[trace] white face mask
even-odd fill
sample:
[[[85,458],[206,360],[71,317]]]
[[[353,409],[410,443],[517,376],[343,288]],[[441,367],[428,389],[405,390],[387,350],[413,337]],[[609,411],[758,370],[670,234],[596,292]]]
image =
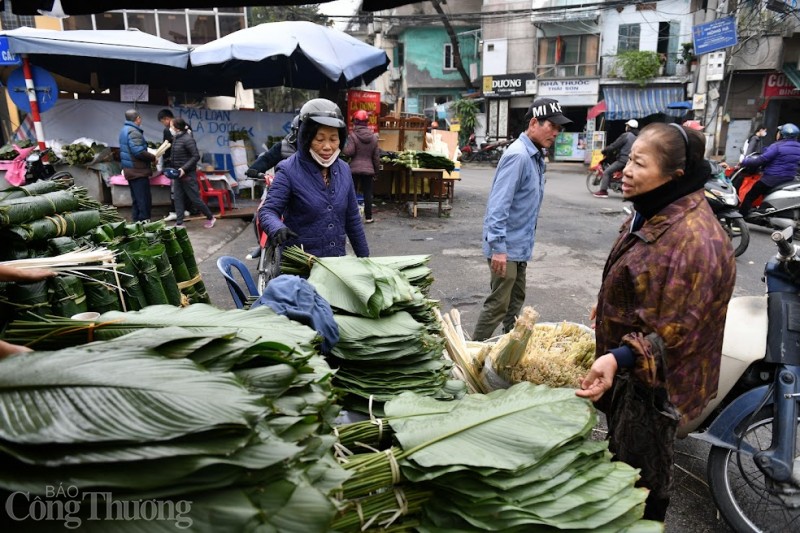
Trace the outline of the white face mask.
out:
[[[170,128],[170,132],[174,135],[173,136],[178,134],[179,132],[180,134],[179,130],[172,128]]]
[[[341,150],[337,149],[332,155],[331,157],[326,160],[322,158],[322,157],[312,150],[309,150],[311,157],[320,165],[325,168],[330,167],[336,160],[340,154]]]

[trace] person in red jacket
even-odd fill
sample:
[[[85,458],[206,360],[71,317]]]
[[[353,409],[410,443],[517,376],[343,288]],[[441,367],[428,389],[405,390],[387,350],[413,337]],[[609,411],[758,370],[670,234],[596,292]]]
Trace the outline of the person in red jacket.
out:
[[[374,221],[372,214],[373,182],[380,168],[380,151],[378,145],[378,137],[368,126],[369,114],[364,110],[357,110],[353,116],[354,129],[349,133],[344,152],[345,156],[351,157],[350,166],[354,181],[360,183],[363,196],[365,223],[370,223]]]

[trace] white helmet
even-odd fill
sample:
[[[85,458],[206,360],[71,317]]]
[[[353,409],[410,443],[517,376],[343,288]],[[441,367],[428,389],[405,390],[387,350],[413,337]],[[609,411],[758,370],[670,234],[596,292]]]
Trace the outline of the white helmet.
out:
[[[638,121],[634,119],[629,119],[625,124],[625,125],[630,127],[633,128],[638,128]]]

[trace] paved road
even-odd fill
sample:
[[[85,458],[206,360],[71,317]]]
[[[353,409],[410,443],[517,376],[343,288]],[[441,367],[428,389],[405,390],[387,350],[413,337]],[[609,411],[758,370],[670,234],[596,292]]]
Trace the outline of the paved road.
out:
[[[527,304],[536,307],[544,321],[570,320],[588,324],[588,311],[596,297],[606,256],[624,218],[623,203],[618,195],[606,200],[593,198],[586,189],[584,166],[576,164],[551,164],[548,171],[545,198],[538,226],[534,257],[528,268]],[[492,167],[466,167],[461,170],[462,180],[456,185],[455,198],[449,217],[437,218],[435,209],[421,211],[418,219],[411,218],[403,206],[378,201],[374,211],[375,224],[365,226],[372,255],[428,254],[435,279],[429,296],[439,300],[443,309],[458,308],[462,315],[466,332],[472,332],[482,301],[488,290],[488,268],[480,250],[482,220],[493,173]],[[666,532],[722,532],[729,531],[718,518],[704,481],[707,448],[696,440],[687,439],[678,443],[676,495],[667,517]],[[232,300],[215,266],[216,258],[223,254],[243,258],[254,241],[251,227],[243,220],[225,219],[213,230],[189,227],[204,279],[214,302],[218,307],[233,308]],[[763,294],[760,278],[764,263],[774,251],[767,232],[754,229],[750,249],[737,260],[738,272],[735,296]]]

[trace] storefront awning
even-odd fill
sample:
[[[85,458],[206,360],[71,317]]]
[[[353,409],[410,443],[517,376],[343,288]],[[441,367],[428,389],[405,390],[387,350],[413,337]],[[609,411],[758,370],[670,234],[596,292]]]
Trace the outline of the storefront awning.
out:
[[[800,89],[800,71],[795,67],[797,66],[787,63],[783,65],[782,70],[787,79],[788,79],[793,83],[796,88]]]
[[[669,108],[669,104],[684,99],[684,89],[680,87],[638,88],[604,87],[603,92],[607,107],[606,120],[621,120],[636,119],[659,113],[681,118],[685,114],[685,110]]]

